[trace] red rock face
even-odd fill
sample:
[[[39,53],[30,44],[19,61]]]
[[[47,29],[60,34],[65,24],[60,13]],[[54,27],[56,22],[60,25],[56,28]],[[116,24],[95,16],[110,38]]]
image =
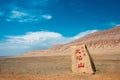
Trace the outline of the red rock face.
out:
[[[48,49],[44,50],[31,51],[20,56],[42,56],[57,55],[70,55],[71,51],[70,53],[70,47],[75,45],[79,45],[86,44],[90,53],[93,54],[119,54],[120,52],[119,48],[120,50],[120,26],[113,28],[108,30],[95,32],[96,33],[89,34],[86,36],[71,42],[67,44],[54,46]]]

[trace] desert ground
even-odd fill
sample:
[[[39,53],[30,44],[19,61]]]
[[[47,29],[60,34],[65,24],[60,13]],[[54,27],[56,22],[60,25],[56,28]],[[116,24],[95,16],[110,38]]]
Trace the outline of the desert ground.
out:
[[[62,56],[50,56],[32,57],[25,57],[7,58],[0,58],[0,80],[120,80],[120,54],[116,54],[114,55],[92,55],[92,57],[94,61],[96,68],[97,71],[96,72],[94,75],[88,74],[83,75],[72,73],[71,68],[71,57],[70,55]]]

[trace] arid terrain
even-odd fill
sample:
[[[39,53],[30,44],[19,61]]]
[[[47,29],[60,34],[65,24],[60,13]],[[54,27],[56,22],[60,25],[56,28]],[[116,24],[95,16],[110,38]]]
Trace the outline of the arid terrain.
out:
[[[67,44],[60,45],[56,45],[44,50],[40,50],[30,51],[19,56],[25,57],[34,56],[45,56],[52,55],[50,56],[57,55],[69,55],[71,54],[70,49],[71,46],[77,45],[86,44],[91,55],[92,54],[114,54],[112,53],[116,54],[120,54],[120,49],[119,51],[120,47],[120,26],[117,26],[117,27],[107,30],[95,32],[96,33],[89,34],[83,37],[71,42]]]
[[[111,29],[103,31],[96,32],[88,35],[79,39],[74,41],[67,44],[61,45],[57,45],[52,47],[45,50],[42,50],[30,51],[21,55],[15,57],[7,58],[0,58],[0,80],[120,80],[120,26]],[[74,45],[80,45],[82,44],[86,44],[89,51],[94,61],[96,68],[96,73],[93,75],[87,74],[83,75],[75,74],[71,71],[71,54],[70,47]]]
[[[53,56],[37,57],[33,57],[9,58],[4,58],[0,59],[0,80],[120,80],[120,55],[100,55],[98,56],[96,55],[91,56],[93,57],[97,72],[93,75],[85,74],[87,75],[80,75],[72,73],[71,68],[71,57],[69,56]]]

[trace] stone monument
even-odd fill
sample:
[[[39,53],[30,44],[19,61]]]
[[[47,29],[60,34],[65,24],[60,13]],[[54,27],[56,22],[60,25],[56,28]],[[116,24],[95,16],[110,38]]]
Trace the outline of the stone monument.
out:
[[[94,74],[96,70],[95,67],[94,63],[92,59],[92,57],[91,57],[86,45],[82,45],[78,46],[72,46],[71,48],[72,54],[71,59],[72,57],[72,72],[74,73],[83,74],[87,74],[85,73],[90,74]]]

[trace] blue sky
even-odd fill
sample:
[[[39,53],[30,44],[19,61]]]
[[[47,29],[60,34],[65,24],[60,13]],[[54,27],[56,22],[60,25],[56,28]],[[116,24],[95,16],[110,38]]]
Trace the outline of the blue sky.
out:
[[[53,45],[60,44],[68,43],[69,42],[84,36],[90,33],[92,33],[100,30],[104,30],[115,27],[115,26],[120,25],[120,5],[119,7],[120,0],[0,0],[0,56],[5,56],[18,55],[22,53],[24,53],[30,50],[38,50],[47,48]]]

